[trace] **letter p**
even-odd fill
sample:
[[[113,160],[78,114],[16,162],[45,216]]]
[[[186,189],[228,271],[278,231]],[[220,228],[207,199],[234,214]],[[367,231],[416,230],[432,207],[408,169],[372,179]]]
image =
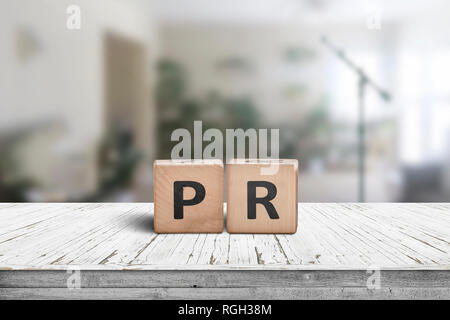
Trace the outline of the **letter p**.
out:
[[[206,193],[205,189],[203,185],[197,182],[193,181],[174,181],[174,219],[183,219],[183,210],[184,206],[192,206],[198,204],[204,200]],[[195,192],[195,196],[191,199],[185,200],[184,197],[184,187],[188,187],[193,188]]]

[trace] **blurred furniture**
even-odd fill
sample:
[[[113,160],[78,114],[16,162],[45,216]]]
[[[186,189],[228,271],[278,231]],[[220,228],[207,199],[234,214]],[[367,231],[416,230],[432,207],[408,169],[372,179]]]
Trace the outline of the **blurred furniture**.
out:
[[[38,152],[43,150],[47,151],[57,138],[63,128],[63,124],[59,119],[47,118],[49,119],[36,120],[5,128],[0,128],[0,149],[2,153],[0,160],[0,201],[12,201],[17,202],[30,201],[28,193],[36,187],[40,183],[44,184],[45,180],[40,178],[48,176],[47,166],[43,165],[41,159],[49,156],[49,152],[44,152],[39,157]]]
[[[22,204],[6,203],[0,206],[0,299],[28,299],[32,298],[53,299],[73,298],[84,299],[100,298],[119,299],[212,299],[330,299],[343,298],[372,299],[450,299],[450,217],[450,204],[350,204],[299,204],[299,229],[294,235],[234,234],[156,234],[153,230],[153,203]]]
[[[353,170],[329,170],[316,173],[312,173],[305,170],[300,170],[299,175],[299,202],[358,202],[358,195],[357,188],[358,184],[357,173]],[[401,191],[400,187],[393,184],[386,176],[386,172],[379,170],[369,170],[366,174],[366,202],[389,202],[398,201],[398,196]]]
[[[406,202],[448,202],[448,196],[445,194],[443,182],[444,178],[444,168],[441,164],[435,163],[437,164],[430,164],[411,166],[405,166],[402,168],[403,186],[403,193],[401,201]]]

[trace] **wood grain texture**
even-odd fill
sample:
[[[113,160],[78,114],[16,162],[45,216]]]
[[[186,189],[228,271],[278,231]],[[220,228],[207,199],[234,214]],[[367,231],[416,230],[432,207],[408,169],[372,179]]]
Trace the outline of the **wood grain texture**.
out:
[[[228,206],[227,225],[228,232],[235,233],[288,234],[294,234],[297,230],[297,205],[298,161],[294,159],[266,159],[262,160],[258,159],[235,159],[226,164],[227,184],[227,202]],[[261,186],[256,188],[256,198],[262,198],[269,197],[277,218],[269,217],[268,209],[261,203],[255,204],[256,214],[251,220],[248,216],[248,195],[250,192],[248,182],[258,183],[262,182],[271,184],[276,188],[273,198],[269,196],[269,192],[267,188]]]
[[[359,204],[345,203],[299,204],[299,230],[293,235],[241,234],[156,234],[153,230],[153,203],[114,203],[82,204],[78,203],[22,204],[5,203],[0,206],[0,298],[56,297],[113,298],[131,297],[152,298],[222,297],[271,298],[271,288],[278,288],[279,298],[320,298],[322,293],[329,298],[450,298],[450,204]],[[82,290],[68,290],[66,287],[71,269],[80,270]],[[381,289],[373,291],[366,288],[371,269],[380,270]]]
[[[276,287],[274,288],[232,288],[224,290],[223,288],[110,288],[106,290],[101,288],[86,288],[69,290],[65,288],[0,288],[0,299],[28,300],[33,299],[47,299],[52,300],[71,299],[75,300],[79,299],[142,300],[227,300],[325,300],[345,299],[360,300],[396,299],[400,300],[409,299],[420,300],[424,299],[431,300],[446,300],[450,295],[450,288],[384,288],[376,290],[364,288],[296,288]]]
[[[154,163],[154,190],[155,212],[154,227],[156,233],[222,233],[224,226],[223,201],[224,183],[224,169],[222,161],[212,159],[210,160],[156,160]],[[203,197],[199,199],[198,204],[186,206],[182,207],[183,214],[182,218],[176,219],[174,216],[174,182],[179,181],[199,183],[204,189]],[[180,193],[180,200],[191,200],[200,195],[191,187],[181,187]]]
[[[116,270],[80,270],[80,288],[224,288],[245,287],[252,288],[269,287],[296,287],[303,288],[326,287],[354,287],[367,288],[367,282],[371,274],[366,270],[189,270],[185,271],[179,270],[132,270],[128,271]],[[65,270],[0,270],[0,288],[66,288],[68,279],[72,273]],[[386,288],[415,287],[419,288],[424,287],[434,288],[443,287],[450,287],[450,272],[446,270],[382,270],[380,287]]]
[[[123,269],[148,270],[168,269],[177,270],[216,269],[231,270],[236,269],[261,270],[364,269],[375,266],[385,269],[450,269],[450,204],[317,204],[309,203],[299,204],[299,231],[292,235],[248,234],[158,234],[153,231],[153,203],[71,203],[35,204],[0,204],[0,269],[62,269],[72,266],[104,270],[119,270]]]

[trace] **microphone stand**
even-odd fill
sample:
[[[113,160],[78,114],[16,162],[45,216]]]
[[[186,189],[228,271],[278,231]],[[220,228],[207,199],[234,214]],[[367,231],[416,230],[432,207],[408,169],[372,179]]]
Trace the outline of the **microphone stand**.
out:
[[[365,73],[363,69],[359,67],[349,59],[343,50],[338,48],[331,43],[326,37],[322,37],[321,42],[358,76],[358,125],[357,129],[358,139],[358,202],[365,202],[365,161],[366,153],[365,130],[365,106],[364,104],[366,88],[368,86],[374,89],[384,101],[388,101],[392,98],[389,93],[380,87]]]

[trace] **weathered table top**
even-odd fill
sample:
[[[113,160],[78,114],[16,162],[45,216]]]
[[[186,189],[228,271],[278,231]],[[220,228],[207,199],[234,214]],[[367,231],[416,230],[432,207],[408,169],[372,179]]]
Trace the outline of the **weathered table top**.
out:
[[[154,234],[153,229],[153,204],[144,203],[54,204],[36,204],[0,204],[0,269],[58,269],[76,266],[86,269],[100,269],[104,270],[119,269],[236,269],[364,269],[373,266],[384,269],[450,269],[450,204],[299,204],[299,228],[295,235],[219,234]]]
[[[257,287],[262,290],[261,297],[272,297],[279,289],[283,298],[288,290],[293,297],[313,297],[329,287],[335,287],[338,296],[358,286],[366,291],[367,270],[383,270],[383,294],[379,290],[377,298],[418,296],[448,298],[450,294],[450,204],[367,204],[343,203],[299,204],[299,229],[294,235],[228,234],[154,234],[153,229],[153,203],[100,203],[0,204],[0,294],[18,298],[34,295],[55,298],[68,291],[36,291],[45,287],[61,290],[66,284],[68,269],[81,269],[86,277],[84,285],[95,291],[83,291],[83,299],[90,293],[94,297],[109,297],[112,291],[100,293],[96,289],[102,287],[127,288],[126,297],[187,297],[257,297],[259,292],[248,288]],[[412,293],[403,288],[434,288],[429,292]],[[197,288],[195,292],[171,291],[175,288]],[[236,290],[228,294],[218,288],[226,287]],[[402,287],[401,292],[392,291],[392,287]],[[144,294],[129,287],[147,290]],[[121,291],[115,297],[122,297],[126,294]],[[24,287],[34,288],[30,293]]]

